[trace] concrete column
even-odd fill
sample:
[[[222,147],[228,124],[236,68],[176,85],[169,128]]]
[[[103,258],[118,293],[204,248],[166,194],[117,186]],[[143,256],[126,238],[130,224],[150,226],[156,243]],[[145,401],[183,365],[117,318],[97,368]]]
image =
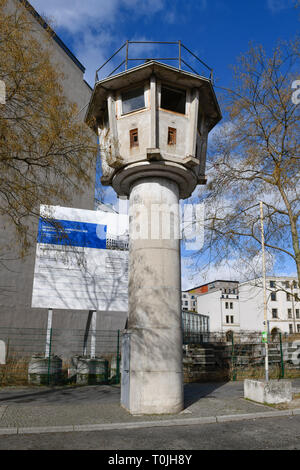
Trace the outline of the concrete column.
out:
[[[181,304],[180,242],[179,237],[179,191],[176,183],[164,177],[148,177],[136,181],[131,188],[129,213],[130,219],[129,284],[129,310],[128,329],[130,336],[129,387],[126,402],[129,411],[134,414],[169,413],[179,413],[183,408],[182,343]],[[156,216],[160,210],[160,217]]]

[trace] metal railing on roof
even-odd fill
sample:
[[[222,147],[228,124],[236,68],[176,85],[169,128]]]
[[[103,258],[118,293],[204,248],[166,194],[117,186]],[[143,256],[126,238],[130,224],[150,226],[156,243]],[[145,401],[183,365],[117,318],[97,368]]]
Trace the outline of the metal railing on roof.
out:
[[[204,76],[199,71],[194,69],[183,57],[183,53],[185,50],[196,64],[201,64],[202,68],[209,72],[208,78],[213,82],[213,69],[209,66],[195,54],[191,51],[180,41],[171,42],[165,41],[131,41],[127,40],[117,51],[96,70],[95,82],[99,81],[99,72],[102,71],[107,64],[112,63],[113,59],[119,54],[123,53],[122,59],[124,56],[124,48],[125,50],[125,57],[110,73],[102,78],[107,78],[111,76],[123,66],[125,71],[127,71],[131,63],[144,61],[145,62],[153,60],[160,61],[170,61],[177,62],[179,70],[183,70],[184,66],[197,75]],[[177,53],[176,57],[130,57],[129,53],[130,45],[134,44],[152,45],[162,45],[177,46]]]

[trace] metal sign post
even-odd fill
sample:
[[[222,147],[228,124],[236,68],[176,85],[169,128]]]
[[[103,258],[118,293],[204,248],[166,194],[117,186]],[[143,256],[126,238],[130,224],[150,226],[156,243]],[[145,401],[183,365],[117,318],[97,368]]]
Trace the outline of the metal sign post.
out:
[[[46,343],[45,356],[46,358],[49,357],[50,353],[51,341],[52,323],[53,311],[52,309],[49,309],[48,312],[47,330],[46,339]]]
[[[97,311],[93,311],[92,313],[91,324],[91,358],[94,359],[96,354],[96,331],[97,315]]]

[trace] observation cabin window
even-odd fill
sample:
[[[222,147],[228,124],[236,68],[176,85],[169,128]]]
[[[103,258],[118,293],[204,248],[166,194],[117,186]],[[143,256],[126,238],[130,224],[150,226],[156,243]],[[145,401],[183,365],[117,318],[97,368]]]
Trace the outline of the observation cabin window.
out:
[[[138,147],[139,145],[138,134],[138,130],[137,128],[135,129],[130,130],[130,147]]]
[[[137,110],[142,109],[145,107],[144,89],[143,87],[139,87],[122,93],[122,114],[126,114]]]
[[[166,87],[168,86],[161,86],[161,108],[172,111],[182,114],[185,114],[186,100],[186,92],[182,90]]]

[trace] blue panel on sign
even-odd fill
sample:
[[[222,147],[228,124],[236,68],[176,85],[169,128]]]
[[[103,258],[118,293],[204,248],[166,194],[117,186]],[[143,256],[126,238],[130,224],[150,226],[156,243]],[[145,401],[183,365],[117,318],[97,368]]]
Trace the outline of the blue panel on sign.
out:
[[[54,220],[56,219],[46,220],[40,217],[38,232],[38,243],[42,243],[60,245],[66,245],[80,247],[106,249],[106,238],[107,226],[105,225],[96,224],[64,220]]]

